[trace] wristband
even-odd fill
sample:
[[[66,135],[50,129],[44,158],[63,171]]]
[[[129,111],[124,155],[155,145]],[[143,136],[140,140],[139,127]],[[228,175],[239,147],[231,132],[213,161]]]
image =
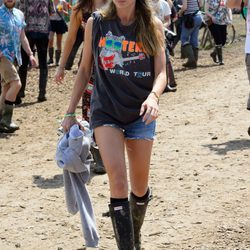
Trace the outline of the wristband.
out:
[[[65,118],[68,117],[76,117],[76,113],[66,113],[64,116]]]

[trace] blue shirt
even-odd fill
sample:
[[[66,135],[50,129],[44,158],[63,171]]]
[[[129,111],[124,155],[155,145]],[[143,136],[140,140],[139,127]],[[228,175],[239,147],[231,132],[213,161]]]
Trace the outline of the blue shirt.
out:
[[[14,7],[11,11],[4,5],[3,4],[0,8],[0,56],[4,56],[13,63],[16,58],[19,66],[20,65],[22,64],[21,53],[21,32],[24,28],[26,24],[25,25],[24,17],[23,13],[19,10],[15,8]]]

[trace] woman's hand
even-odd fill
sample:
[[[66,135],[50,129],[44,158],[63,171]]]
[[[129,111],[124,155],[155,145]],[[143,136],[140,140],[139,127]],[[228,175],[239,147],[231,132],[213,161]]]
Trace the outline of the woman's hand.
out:
[[[61,125],[63,128],[64,133],[68,132],[70,129],[74,124],[78,123],[75,117],[65,117],[62,122]]]
[[[147,125],[153,121],[158,117],[159,107],[158,102],[158,98],[154,92],[151,92],[147,98],[143,103],[141,107],[140,114],[141,117],[143,114],[143,122]]]
[[[64,68],[60,67],[58,67],[56,71],[55,77],[55,81],[58,83],[62,83],[62,82],[64,79]]]

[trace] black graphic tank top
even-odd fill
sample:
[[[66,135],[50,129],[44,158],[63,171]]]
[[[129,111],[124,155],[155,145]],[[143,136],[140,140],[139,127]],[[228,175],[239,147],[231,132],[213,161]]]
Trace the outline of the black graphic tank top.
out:
[[[138,119],[141,106],[153,88],[154,76],[154,62],[153,58],[146,55],[139,44],[136,41],[135,24],[127,26],[122,25],[118,19],[110,20],[104,20],[98,11],[93,14],[94,19],[93,26],[93,52],[95,69],[95,82],[91,100],[91,112],[90,119],[91,127],[95,128],[102,125],[113,123],[121,127],[130,123]]]

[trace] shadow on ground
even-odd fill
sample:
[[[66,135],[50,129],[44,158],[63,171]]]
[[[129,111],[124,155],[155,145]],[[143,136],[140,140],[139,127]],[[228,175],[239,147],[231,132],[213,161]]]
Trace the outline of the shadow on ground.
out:
[[[250,140],[243,139],[241,140],[232,140],[227,142],[215,144],[208,144],[202,146],[209,148],[211,152],[212,151],[219,155],[225,155],[229,152],[234,151],[245,150],[250,149]]]
[[[52,177],[54,178],[45,178],[39,175],[33,175],[33,183],[37,185],[37,187],[41,188],[42,189],[54,189],[63,187],[63,176],[61,173],[60,175],[56,175]]]

